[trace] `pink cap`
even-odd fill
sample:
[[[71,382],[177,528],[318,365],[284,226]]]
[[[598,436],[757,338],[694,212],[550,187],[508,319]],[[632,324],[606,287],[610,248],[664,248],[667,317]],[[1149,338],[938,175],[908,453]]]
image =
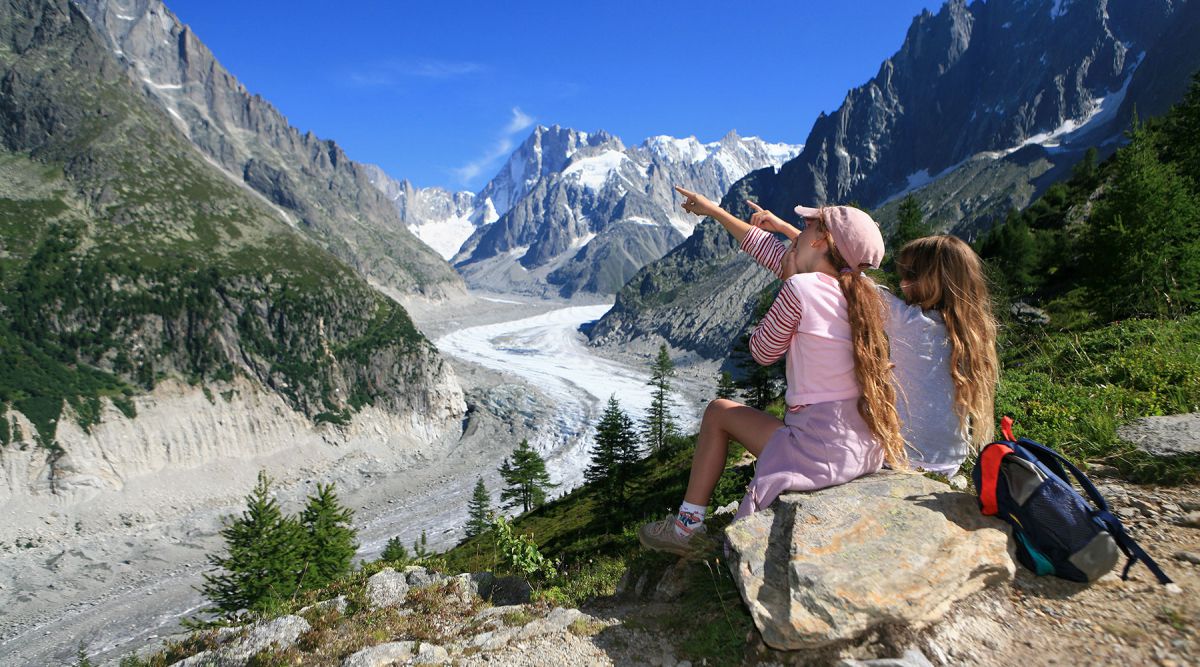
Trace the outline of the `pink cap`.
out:
[[[823,218],[838,250],[851,268],[879,268],[884,255],[884,243],[878,224],[866,213],[858,208],[847,206],[831,206],[819,208],[796,206],[794,211],[803,218]]]

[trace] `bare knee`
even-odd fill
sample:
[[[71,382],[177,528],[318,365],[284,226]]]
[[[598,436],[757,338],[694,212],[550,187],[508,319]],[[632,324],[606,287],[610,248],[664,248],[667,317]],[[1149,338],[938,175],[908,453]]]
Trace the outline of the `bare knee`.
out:
[[[722,419],[731,409],[743,407],[743,405],[733,400],[722,398],[717,398],[710,402],[706,408],[703,417],[703,422],[711,422],[718,425]]]

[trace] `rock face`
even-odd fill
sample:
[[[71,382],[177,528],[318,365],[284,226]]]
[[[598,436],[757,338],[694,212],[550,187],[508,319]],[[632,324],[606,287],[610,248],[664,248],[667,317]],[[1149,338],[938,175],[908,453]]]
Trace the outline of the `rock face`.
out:
[[[786,493],[770,507],[733,523],[725,532],[731,548],[730,568],[766,644],[783,649],[817,648],[849,641],[880,625],[921,627],[939,620],[953,603],[985,587],[1013,579],[1015,564],[1008,551],[1008,534],[1004,523],[981,515],[973,496],[952,491],[945,485],[916,474],[886,471],[837,487],[809,493]]]
[[[0,187],[2,209],[17,212],[0,223],[5,269],[0,279],[0,366],[15,370],[0,377],[0,502],[66,494],[121,490],[127,480],[193,470],[208,463],[257,460],[275,454],[328,461],[339,444],[392,449],[402,459],[419,438],[432,445],[449,432],[457,437],[465,404],[453,373],[398,304],[382,295],[358,273],[280,218],[278,208],[229,180],[134,83],[79,6],[66,1],[24,0],[0,5],[0,156],[6,175]],[[266,162],[249,169],[253,176],[292,192],[300,183]]]
[[[1011,207],[1022,208],[1079,160],[1086,148],[1099,147],[1102,156],[1117,146],[1135,105],[1143,116],[1151,107],[1160,113],[1181,97],[1200,62],[1200,42],[1180,37],[1181,31],[1200,31],[1200,5],[1165,0],[1081,2],[1042,0],[995,0],[972,3],[950,0],[935,14],[926,11],[915,19],[899,51],[882,63],[877,76],[849,91],[840,108],[814,122],[799,156],[775,171],[761,170],[748,174],[725,195],[722,205],[744,219],[751,213],[742,202],[749,197],[791,221],[795,204],[857,203],[874,211],[888,235],[900,197],[912,192],[935,226],[969,238],[988,228]],[[615,307],[590,333],[594,344],[626,345],[637,338],[659,336],[675,347],[718,359],[728,354],[730,338],[720,345],[724,331],[743,323],[749,308],[732,293],[745,289],[736,279],[722,285],[694,284],[695,273],[738,272],[733,244],[693,237],[640,271],[619,291]],[[719,333],[672,325],[670,310],[694,313],[697,320],[724,324]]]
[[[158,0],[81,0],[77,2],[138,87],[164,111],[200,151],[223,169],[226,175],[274,205],[279,215],[367,277],[402,292],[437,297],[461,294],[462,282],[449,266],[403,226],[393,204],[371,183],[371,172],[347,157],[338,144],[295,129],[267,100],[252,94],[220,64],[204,43]]]
[[[1118,428],[1117,434],[1122,440],[1134,444],[1151,455],[1163,457],[1192,456],[1200,455],[1200,412],[1187,414],[1141,418]]]
[[[283,650],[295,644],[299,636],[310,629],[310,624],[301,617],[289,615],[249,626],[244,634],[234,632],[226,634],[224,644],[216,649],[202,652],[189,657],[176,664],[182,667],[241,667],[249,663],[256,654],[267,649]]]
[[[655,137],[628,149],[619,139],[603,132],[589,134],[556,127],[538,127],[497,178],[477,196],[476,202],[492,202],[491,191],[520,193],[508,209],[497,203],[498,220],[476,229],[453,260],[470,285],[493,290],[570,297],[578,293],[605,295],[613,293],[647,262],[659,258],[693,232],[694,220],[677,208],[674,184],[718,198],[731,184],[753,169],[776,166],[797,153],[798,148],[730,134],[718,142],[703,145],[694,138]],[[547,145],[540,153],[560,156],[552,163],[542,158],[534,178],[524,177],[524,189],[510,185],[533,170],[520,156]],[[495,183],[510,183],[502,189]],[[511,200],[500,196],[500,204]]]

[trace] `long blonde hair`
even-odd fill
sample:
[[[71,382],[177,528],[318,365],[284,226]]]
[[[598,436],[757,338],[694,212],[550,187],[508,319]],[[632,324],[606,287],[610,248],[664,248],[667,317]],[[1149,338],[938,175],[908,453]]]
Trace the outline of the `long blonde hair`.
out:
[[[889,347],[885,329],[888,313],[887,305],[872,279],[861,271],[862,267],[850,267],[837,248],[824,219],[817,220],[817,230],[828,243],[827,257],[838,271],[837,280],[847,303],[856,377],[864,392],[858,402],[858,411],[883,448],[886,462],[893,468],[906,468],[908,459],[900,427]]]
[[[997,325],[981,260],[966,242],[951,235],[936,235],[913,240],[898,252],[896,265],[900,280],[910,283],[905,300],[926,310],[937,310],[942,313],[951,347],[950,372],[955,391],[954,408],[964,432],[969,433],[971,445],[977,449],[991,440],[994,432],[994,403],[999,374],[999,362],[996,349]]]

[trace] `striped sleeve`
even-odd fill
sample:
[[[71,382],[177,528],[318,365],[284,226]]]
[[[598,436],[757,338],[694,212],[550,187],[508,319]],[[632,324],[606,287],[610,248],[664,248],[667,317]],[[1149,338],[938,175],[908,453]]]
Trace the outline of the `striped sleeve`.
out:
[[[743,238],[740,249],[749,254],[762,266],[781,279],[781,260],[787,246],[774,235],[759,228],[753,226]]]
[[[797,330],[802,313],[800,293],[794,281],[785,281],[772,306],[751,334],[749,348],[752,356],[759,365],[770,365],[785,355],[792,337]]]

